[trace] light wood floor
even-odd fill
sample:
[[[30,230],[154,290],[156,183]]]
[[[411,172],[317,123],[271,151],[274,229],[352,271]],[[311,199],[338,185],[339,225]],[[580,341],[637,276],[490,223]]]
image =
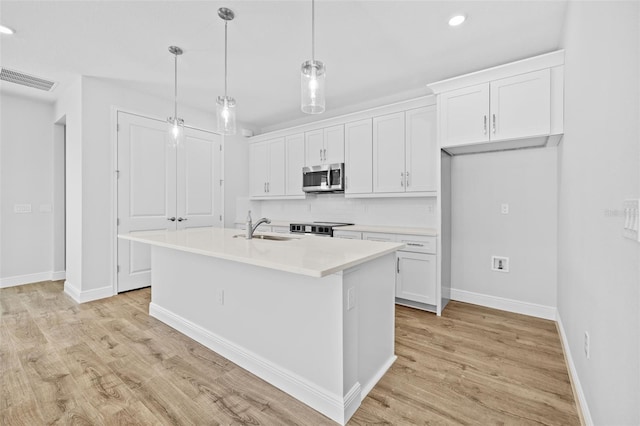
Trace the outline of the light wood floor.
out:
[[[0,290],[0,425],[89,424],[189,424],[311,425],[334,424],[327,418],[148,315],[149,289],[134,291],[103,300],[78,305],[62,292],[62,282],[46,282]],[[396,350],[398,360],[363,402],[351,421],[351,425],[388,424],[543,424],[576,425],[579,421],[556,329],[552,322],[460,303],[451,302],[441,317],[404,307],[396,307]]]

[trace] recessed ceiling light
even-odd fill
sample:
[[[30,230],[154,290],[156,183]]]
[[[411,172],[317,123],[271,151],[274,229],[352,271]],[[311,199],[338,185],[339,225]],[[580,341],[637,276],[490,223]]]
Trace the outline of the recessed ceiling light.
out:
[[[0,25],[0,33],[3,34],[11,35],[15,33],[16,32],[12,29],[3,25]]]
[[[462,24],[466,19],[466,16],[464,15],[457,15],[450,18],[449,23],[450,26],[458,26]]]

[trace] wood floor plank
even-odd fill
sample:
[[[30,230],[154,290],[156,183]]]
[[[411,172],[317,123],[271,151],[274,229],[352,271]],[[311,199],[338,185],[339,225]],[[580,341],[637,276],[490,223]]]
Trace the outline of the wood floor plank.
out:
[[[149,288],[79,305],[64,294],[62,282],[47,282],[0,290],[0,424],[155,425],[237,425],[331,425],[332,421],[205,347],[148,315],[151,292]],[[399,358],[365,399],[350,421],[351,425],[459,424],[576,425],[580,424],[558,334],[554,322],[451,301],[441,317],[406,307],[396,306],[396,353]]]

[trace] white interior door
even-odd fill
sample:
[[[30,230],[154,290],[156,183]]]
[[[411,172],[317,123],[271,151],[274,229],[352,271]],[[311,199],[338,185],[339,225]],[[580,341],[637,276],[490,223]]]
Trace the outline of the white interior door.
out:
[[[131,114],[118,112],[118,198],[118,234],[147,230],[176,229],[175,221],[167,220],[176,217],[176,150],[168,141],[165,122]],[[117,276],[119,292],[140,288],[150,285],[150,250],[149,245],[118,239],[117,243],[118,271]]]
[[[222,226],[221,135],[186,127],[184,142],[176,146],[168,139],[166,122],[133,114],[118,112],[118,183],[117,187],[118,217],[117,234],[147,230],[175,230],[189,227]],[[122,292],[150,285],[150,249],[148,245],[118,239],[117,244],[118,271],[117,276],[117,291]]]
[[[186,128],[184,142],[177,147],[177,224],[178,229],[197,227],[222,227],[222,210],[221,151],[222,144],[220,135],[190,128]]]

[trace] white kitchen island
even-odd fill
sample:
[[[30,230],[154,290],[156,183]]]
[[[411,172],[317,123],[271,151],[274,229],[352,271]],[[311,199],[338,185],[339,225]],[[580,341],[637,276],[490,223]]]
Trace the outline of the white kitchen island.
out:
[[[177,231],[143,231],[118,236],[124,239],[150,244],[152,261],[150,314],[253,373],[339,423],[344,425],[357,409],[363,399],[394,362],[394,312],[396,252],[403,244],[337,239],[311,236],[303,237],[293,236],[287,241],[236,238],[243,232],[236,229],[194,228]]]

